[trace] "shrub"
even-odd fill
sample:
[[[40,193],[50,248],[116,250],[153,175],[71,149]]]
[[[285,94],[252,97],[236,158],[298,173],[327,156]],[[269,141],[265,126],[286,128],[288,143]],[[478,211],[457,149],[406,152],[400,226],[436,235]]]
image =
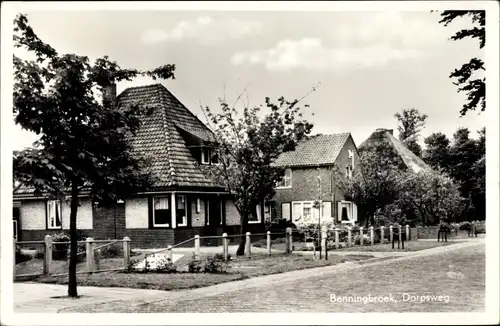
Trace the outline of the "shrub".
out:
[[[214,256],[212,257],[207,257],[207,258],[203,267],[203,271],[206,273],[214,273],[219,274],[228,272],[227,271],[227,264],[224,260],[219,257]]]
[[[162,257],[157,259],[156,264],[156,272],[162,273],[166,273],[168,274],[177,272],[177,268],[174,264],[171,259],[164,256]]]
[[[28,254],[22,252],[21,247],[18,245],[16,245],[15,256],[15,260],[16,264],[18,264],[32,259],[32,256]]]
[[[214,258],[220,260],[220,261],[224,261],[224,257],[223,254],[219,253],[218,253],[214,255]],[[227,257],[229,262],[231,260],[231,256],[228,252]]]
[[[35,259],[44,259],[45,253],[45,249],[43,248],[38,248],[35,253],[34,256]]]
[[[463,221],[465,222],[460,222],[459,225],[459,229],[462,230],[470,230],[471,228],[471,223],[467,221]]]
[[[363,234],[363,245],[369,245],[370,243],[370,237],[365,234]],[[354,244],[359,245],[360,245],[361,236],[359,234],[354,237]]]
[[[97,250],[95,256],[103,259],[108,258],[114,258],[119,257],[122,255],[123,249],[120,245],[122,243],[114,243],[116,244],[109,245]],[[101,244],[99,245],[103,245],[105,244]],[[112,241],[111,239],[110,242]]]
[[[198,273],[201,271],[202,267],[200,261],[196,259],[195,253],[194,255],[193,253],[192,259],[188,264],[188,271],[191,273]]]
[[[60,242],[67,242],[71,241],[69,235],[63,232],[59,232],[61,233],[53,234],[52,237],[53,242],[52,251],[52,259],[55,260],[65,260],[69,257],[68,256],[70,245],[69,243],[57,243]]]

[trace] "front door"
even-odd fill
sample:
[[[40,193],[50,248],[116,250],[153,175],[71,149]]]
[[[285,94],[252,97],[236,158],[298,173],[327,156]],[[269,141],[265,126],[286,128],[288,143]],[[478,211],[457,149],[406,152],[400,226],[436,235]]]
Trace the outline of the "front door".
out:
[[[216,197],[211,197],[207,200],[208,202],[208,207],[206,221],[206,225],[214,229],[222,227],[222,206],[220,198]]]

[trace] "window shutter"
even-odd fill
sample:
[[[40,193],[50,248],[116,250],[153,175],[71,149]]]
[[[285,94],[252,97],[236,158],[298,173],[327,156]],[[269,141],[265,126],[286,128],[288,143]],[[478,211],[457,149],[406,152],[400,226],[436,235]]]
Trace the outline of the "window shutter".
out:
[[[148,198],[148,222],[149,228],[153,228],[154,223],[153,222],[153,198],[154,197],[150,196]]]
[[[358,220],[357,205],[353,203],[353,219],[356,223]]]
[[[342,204],[339,200],[338,202],[337,217],[337,221],[340,222],[342,221],[342,215],[341,217],[342,208]]]
[[[222,200],[221,198],[221,202],[222,212],[221,217],[222,225],[226,225],[226,202],[224,197]]]
[[[260,221],[261,221],[262,217],[262,209],[261,211],[262,206],[259,204],[257,204],[256,208],[257,220]]]
[[[322,218],[323,220],[327,219],[330,220],[331,218],[331,202],[327,201],[325,202],[323,202],[322,213]]]
[[[302,215],[302,203],[292,203],[292,218],[293,218],[292,222],[294,223],[299,222]]]
[[[282,211],[282,218],[288,221],[292,217],[290,216],[291,210],[290,203],[282,203],[282,207],[281,205]]]

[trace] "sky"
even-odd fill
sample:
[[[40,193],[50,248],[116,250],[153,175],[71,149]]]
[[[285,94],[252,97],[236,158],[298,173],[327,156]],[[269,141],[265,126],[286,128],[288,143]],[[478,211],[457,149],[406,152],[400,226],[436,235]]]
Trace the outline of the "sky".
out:
[[[291,100],[309,94],[301,101],[311,107],[305,108],[304,116],[314,124],[313,133],[350,132],[358,146],[377,128],[398,129],[394,114],[402,109],[415,108],[428,116],[426,128],[422,132],[422,138],[434,132],[443,132],[450,137],[458,127],[468,127],[476,138],[476,130],[486,125],[486,115],[472,112],[461,118],[458,113],[466,99],[448,77],[450,73],[474,56],[484,57],[475,40],[454,42],[448,39],[457,29],[468,24],[466,20],[445,27],[438,23],[440,14],[427,11],[399,12],[356,12],[184,11],[87,11],[83,12],[51,11],[26,11],[29,23],[43,41],[50,44],[60,53],[74,53],[88,56],[92,61],[107,54],[123,68],[149,69],[166,64],[176,64],[176,79],[162,82],[184,105],[205,122],[202,106],[208,106],[217,112],[218,98],[225,97],[231,104],[244,89],[244,99],[251,105],[263,104],[266,96],[275,99],[281,96]],[[30,146],[36,137],[16,125],[13,136],[14,150]],[[138,78],[132,82],[118,83],[118,93],[128,87],[159,83],[147,78]]]

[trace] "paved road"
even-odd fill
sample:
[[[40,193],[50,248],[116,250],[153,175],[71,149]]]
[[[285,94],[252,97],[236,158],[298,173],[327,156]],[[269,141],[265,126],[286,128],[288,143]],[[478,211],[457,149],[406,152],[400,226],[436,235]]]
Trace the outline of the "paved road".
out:
[[[131,289],[87,288],[81,287],[79,291],[84,297],[78,300],[50,299],[51,303],[50,307],[60,311],[101,312],[285,312],[376,311],[386,310],[401,311],[412,308],[408,305],[401,306],[390,302],[384,306],[360,304],[331,304],[329,295],[336,293],[363,295],[382,293],[388,295],[393,292],[398,292],[433,291],[435,284],[445,284],[445,293],[448,288],[455,289],[463,294],[472,289],[470,294],[465,296],[467,302],[458,302],[468,309],[477,310],[484,306],[484,298],[479,294],[484,293],[484,242],[480,240],[424,250],[400,257],[359,264],[346,264],[291,272],[220,284],[215,286],[184,291],[169,292]],[[47,297],[65,293],[65,287],[56,285],[15,283],[14,289],[16,298],[16,311],[43,311],[47,306]],[[449,279],[444,279],[449,264],[461,265],[460,261],[468,261],[472,257],[480,257],[483,262],[476,274],[483,276],[476,280],[456,281],[457,288]],[[429,280],[416,286],[405,280],[406,276],[418,280]],[[449,311],[457,308],[457,304],[440,306]],[[33,296],[25,295],[30,292],[38,294]],[[459,295],[452,291],[448,295]]]

